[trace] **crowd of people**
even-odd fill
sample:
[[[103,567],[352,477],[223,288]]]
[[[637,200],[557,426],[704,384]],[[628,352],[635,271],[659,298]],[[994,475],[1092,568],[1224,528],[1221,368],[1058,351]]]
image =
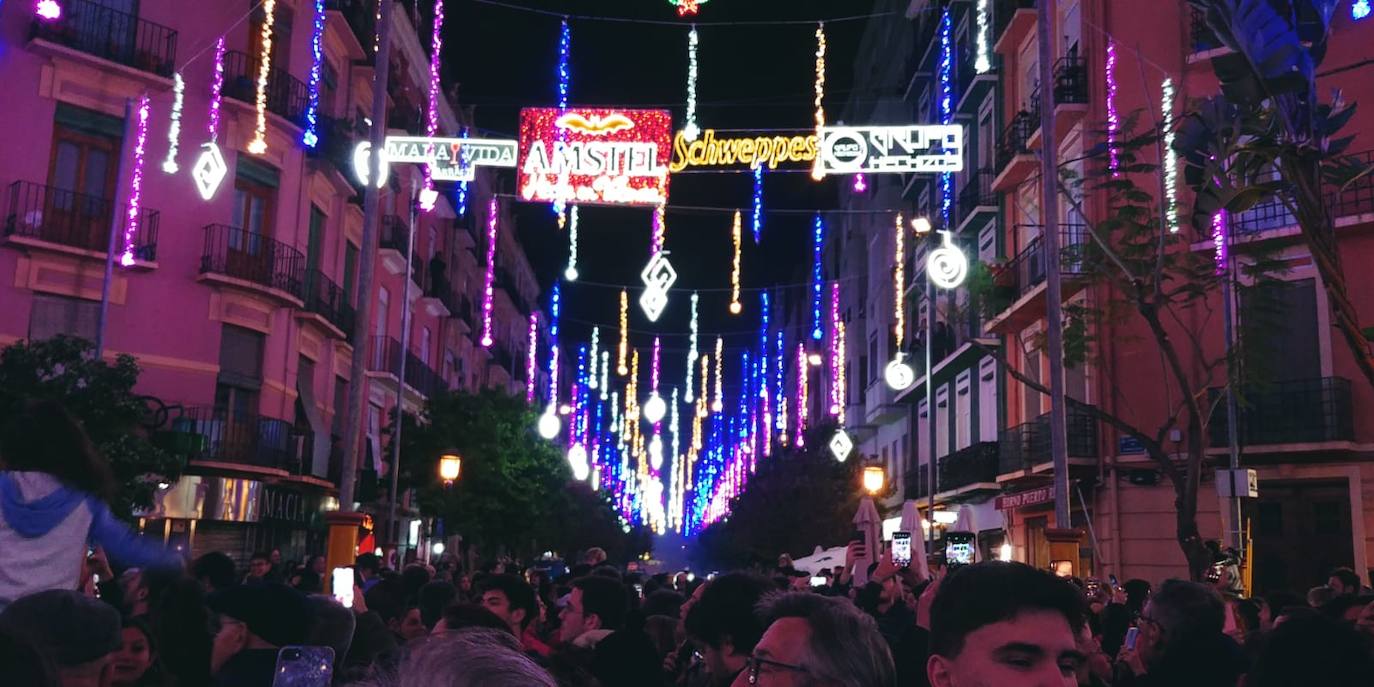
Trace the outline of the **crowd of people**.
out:
[[[287,563],[277,549],[253,555],[243,566],[224,553],[210,551],[186,563],[142,539],[108,513],[109,471],[71,418],[58,407],[36,405],[0,433],[0,685],[11,687],[267,687],[294,685],[549,687],[906,687],[1076,686],[1085,687],[1342,687],[1374,684],[1374,601],[1355,572],[1341,568],[1305,596],[1277,593],[1246,599],[1225,569],[1210,583],[1076,580],[1018,563],[992,561],[949,569],[932,560],[924,573],[883,560],[864,565],[861,544],[851,543],[843,566],[814,573],[798,571],[786,555],[772,568],[696,576],[688,572],[644,574],[610,564],[600,549],[587,550],[570,567],[553,569],[499,560],[468,570],[455,556],[393,569],[369,552],[352,564],[352,593],[338,593],[323,556]]]

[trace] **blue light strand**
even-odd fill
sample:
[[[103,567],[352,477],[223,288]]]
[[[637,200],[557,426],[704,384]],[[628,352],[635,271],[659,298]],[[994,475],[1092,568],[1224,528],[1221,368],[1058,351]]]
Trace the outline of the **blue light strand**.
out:
[[[1371,15],[1372,8],[1369,0],[1356,0],[1351,7],[1351,13],[1352,19],[1358,21],[1366,18]]]
[[[318,115],[320,96],[320,85],[323,56],[323,39],[326,17],[325,0],[315,0],[311,42],[312,62],[308,87],[308,105],[305,114],[306,128],[302,135],[302,143],[306,148],[315,149],[318,144]]]
[[[570,77],[570,28],[567,17],[563,17],[561,24],[559,46],[559,58],[557,68],[558,87],[557,94],[557,105],[560,110],[567,110],[569,105]],[[560,197],[553,202],[551,207],[555,215],[559,216],[559,228],[563,226],[567,204],[565,200]],[[560,138],[564,135],[560,132]]]
[[[941,56],[938,70],[940,119],[941,124],[949,125],[953,119],[952,72],[953,49],[952,42],[952,18],[950,9],[947,5],[942,13],[940,28]],[[945,171],[940,178],[942,225],[947,229],[951,229],[953,194],[953,174]]]
[[[775,383],[774,391],[775,403],[775,429],[784,433],[786,429],[785,420],[786,415],[785,378],[786,366],[784,333],[780,328],[776,333],[776,344],[774,365]]]
[[[765,291],[760,293],[760,322],[759,349],[757,360],[757,372],[752,393],[753,402],[757,405],[760,398],[766,399],[770,396],[768,386],[770,377],[769,358],[768,354],[769,344],[770,314],[771,305],[769,292]],[[763,440],[766,442],[769,435],[766,416],[763,420]]]
[[[761,241],[761,234],[763,226],[763,174],[764,170],[762,164],[754,164],[753,177],[752,226],[753,238],[757,246]]]
[[[459,182],[456,187],[456,194],[457,216],[460,218],[467,216],[468,202],[468,181],[464,180]],[[468,155],[466,146],[462,146],[459,151],[460,159],[460,167],[467,167],[467,159]],[[459,138],[466,139],[469,135],[469,131],[468,127],[463,127]]]
[[[822,320],[822,254],[825,225],[820,214],[816,213],[814,217],[813,236],[812,302],[812,322],[811,339],[818,342],[824,339]]]
[[[550,317],[550,345],[551,349],[548,367],[550,378],[549,404],[556,406],[558,402],[558,392],[559,326],[561,306],[561,282],[555,282],[551,294]]]

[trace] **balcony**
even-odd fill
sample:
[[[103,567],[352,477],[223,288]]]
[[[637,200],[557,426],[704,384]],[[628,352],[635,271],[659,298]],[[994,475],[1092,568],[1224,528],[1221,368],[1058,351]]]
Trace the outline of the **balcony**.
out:
[[[272,66],[269,71],[266,93],[267,110],[278,115],[298,127],[304,128],[309,99],[308,87],[285,70]],[[257,56],[237,51],[228,51],[225,55],[225,79],[223,92],[227,96],[246,103],[256,103],[256,93],[258,74]]]
[[[310,269],[305,271],[305,276],[303,292],[304,312],[319,316],[338,330],[336,334],[341,334],[346,341],[351,339],[355,323],[355,311],[343,289],[330,279],[322,271]]]
[[[907,470],[905,474],[903,499],[910,500],[928,497],[930,492],[930,483],[929,468],[927,464],[922,464],[913,469]]]
[[[336,13],[343,18],[357,41],[359,47],[366,56],[370,57],[373,53],[376,37],[377,6],[375,0],[326,0],[326,8],[328,12]]]
[[[395,215],[384,215],[380,218],[379,235],[379,246],[381,259],[388,272],[393,275],[398,275],[405,272],[406,264],[406,254],[409,249],[410,228],[405,218]]]
[[[487,363],[496,365],[502,368],[514,379],[518,370],[515,363],[515,357],[506,344],[498,342],[495,345],[487,350],[492,359]]]
[[[985,226],[988,221],[995,217],[999,208],[999,197],[993,187],[997,172],[989,168],[970,171],[958,196],[956,227],[956,234],[963,234],[967,229],[975,232]]]
[[[1042,237],[1038,236],[1026,244],[1012,259],[994,270],[993,276],[997,297],[1009,304],[985,325],[989,332],[1021,327],[1044,314],[1044,285],[1047,274],[1047,257]],[[1060,273],[1065,288],[1061,295],[1066,299],[1072,292],[1073,278],[1087,273],[1086,254],[1090,237],[1084,224],[1061,224],[1059,228],[1060,258]],[[1042,225],[1015,225],[1016,234],[1029,230],[1044,231]]]
[[[289,475],[310,476],[314,440],[311,433],[298,431],[287,421],[240,413],[231,413],[224,408],[186,408],[182,416],[172,420],[170,440],[174,450],[194,462],[219,463],[258,469],[282,471]]]
[[[1254,447],[1300,444],[1316,444],[1354,440],[1351,382],[1345,378],[1327,377],[1278,382],[1242,392],[1238,402],[1238,439],[1248,453]],[[1228,429],[1225,403],[1215,403],[1209,426],[1210,443],[1212,447],[1228,447]],[[1211,399],[1215,401],[1223,389],[1209,389]]]
[[[519,283],[511,273],[503,266],[497,266],[494,283],[496,287],[506,291],[513,305],[521,314],[528,315],[531,305],[524,296],[519,287]]]
[[[1039,117],[1028,110],[1021,110],[1014,115],[1010,123],[1003,131],[997,144],[996,155],[996,167],[998,173],[993,182],[993,190],[999,192],[1009,191],[1026,179],[1035,169],[1040,161],[1031,153],[1030,140],[1032,135],[1039,130]]]
[[[319,142],[315,148],[307,151],[312,158],[330,163],[341,179],[340,190],[351,189],[355,195],[361,195],[363,190],[354,173],[352,160],[356,143],[367,135],[366,128],[359,125],[352,120],[320,116],[317,127]]]
[[[212,224],[204,228],[205,237],[199,272],[202,276],[238,285],[245,285],[263,290],[298,307],[303,306],[305,268],[305,257],[296,249],[272,238],[227,225]]]
[[[389,375],[394,379],[400,378],[402,350],[400,343],[393,338],[386,336],[370,336],[369,371]],[[447,388],[440,375],[412,353],[405,352],[405,381],[407,386],[422,396],[430,397]]]
[[[1000,57],[989,48],[989,70],[979,73],[977,69],[975,47],[960,55],[957,63],[958,69],[955,76],[954,93],[957,98],[956,111],[961,114],[976,115],[978,109],[988,93],[997,82]]]
[[[421,288],[421,298],[420,305],[426,309],[434,317],[450,317],[457,309],[458,296],[448,278],[449,270],[445,264],[442,270],[436,270],[436,266],[433,262],[427,261],[416,265],[415,272],[418,278],[417,282]]]
[[[1220,41],[1207,23],[1205,11],[1191,7],[1189,31],[1191,51],[1195,53],[1218,49],[1223,47]]]
[[[1047,412],[1033,421],[1003,430],[999,434],[999,445],[998,474],[1003,476],[1023,471],[1032,472],[1039,466],[1051,463],[1052,457],[1050,448],[1049,417]],[[1084,405],[1069,399],[1066,422],[1068,442],[1067,454],[1070,459],[1096,459],[1098,455],[1098,429],[1096,420],[1082,409]]]
[[[6,198],[3,232],[7,243],[35,248],[54,248],[61,252],[72,252],[85,256],[104,259],[115,218],[127,218],[127,205],[117,205],[111,200],[24,181],[11,183]],[[152,263],[157,260],[157,243],[160,214],[143,206],[132,236],[133,255],[138,262]]]
[[[167,27],[140,19],[137,15],[110,8],[89,0],[63,0],[61,18],[52,22],[35,18],[31,30],[31,38],[59,45],[121,65],[170,79],[175,69],[178,32]]]
[[[1228,216],[1227,227],[1233,238],[1254,239],[1285,233],[1280,230],[1290,230],[1296,234],[1298,222],[1281,197],[1271,197],[1242,212]],[[1344,187],[1324,180],[1323,189],[1330,212],[1338,227],[1359,222],[1362,216],[1374,214],[1374,175],[1365,174]],[[1366,168],[1374,164],[1374,150],[1350,154],[1353,161]],[[1204,242],[1209,249],[1213,244],[1210,239]]]
[[[1036,17],[1035,0],[994,0],[992,38],[995,50],[1000,51],[1009,50],[1018,45],[1035,25]]]
[[[999,469],[999,444],[995,442],[979,442],[939,459],[937,463],[938,477],[938,488],[940,493],[965,492],[979,489],[1000,490],[996,480]]]

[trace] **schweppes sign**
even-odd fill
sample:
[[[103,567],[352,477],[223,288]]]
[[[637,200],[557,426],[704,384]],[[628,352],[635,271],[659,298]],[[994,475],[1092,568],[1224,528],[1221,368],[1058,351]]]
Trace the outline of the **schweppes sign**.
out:
[[[785,136],[781,135],[765,136],[719,137],[713,129],[706,129],[696,141],[688,141],[682,131],[676,133],[673,145],[673,156],[668,170],[675,173],[694,167],[744,166],[766,165],[772,170],[785,163],[811,163],[816,159],[818,152],[818,137],[814,134]]]

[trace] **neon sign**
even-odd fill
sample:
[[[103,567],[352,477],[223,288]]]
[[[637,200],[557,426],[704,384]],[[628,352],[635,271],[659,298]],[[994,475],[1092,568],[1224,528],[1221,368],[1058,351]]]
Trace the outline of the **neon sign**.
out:
[[[957,125],[910,125],[912,126],[826,127],[819,130],[819,167],[825,174],[955,172],[963,170],[963,129]]]
[[[516,167],[517,141],[413,136],[388,136],[385,141],[385,158],[388,163],[416,163],[429,165],[434,179],[445,181],[471,181],[475,178],[473,166]]]
[[[524,201],[553,202],[560,200],[578,204],[658,205],[667,203],[669,161],[671,153],[671,113],[666,110],[641,110],[530,108],[522,110],[519,143],[519,194]]]
[[[718,138],[716,130],[706,129],[699,138],[694,140],[687,137],[685,132],[678,132],[674,138],[672,159],[668,169],[674,173],[693,167],[733,166],[760,167],[766,164],[771,170],[787,162],[814,162],[818,152],[818,137],[813,134],[762,136],[744,136],[732,138]]]

